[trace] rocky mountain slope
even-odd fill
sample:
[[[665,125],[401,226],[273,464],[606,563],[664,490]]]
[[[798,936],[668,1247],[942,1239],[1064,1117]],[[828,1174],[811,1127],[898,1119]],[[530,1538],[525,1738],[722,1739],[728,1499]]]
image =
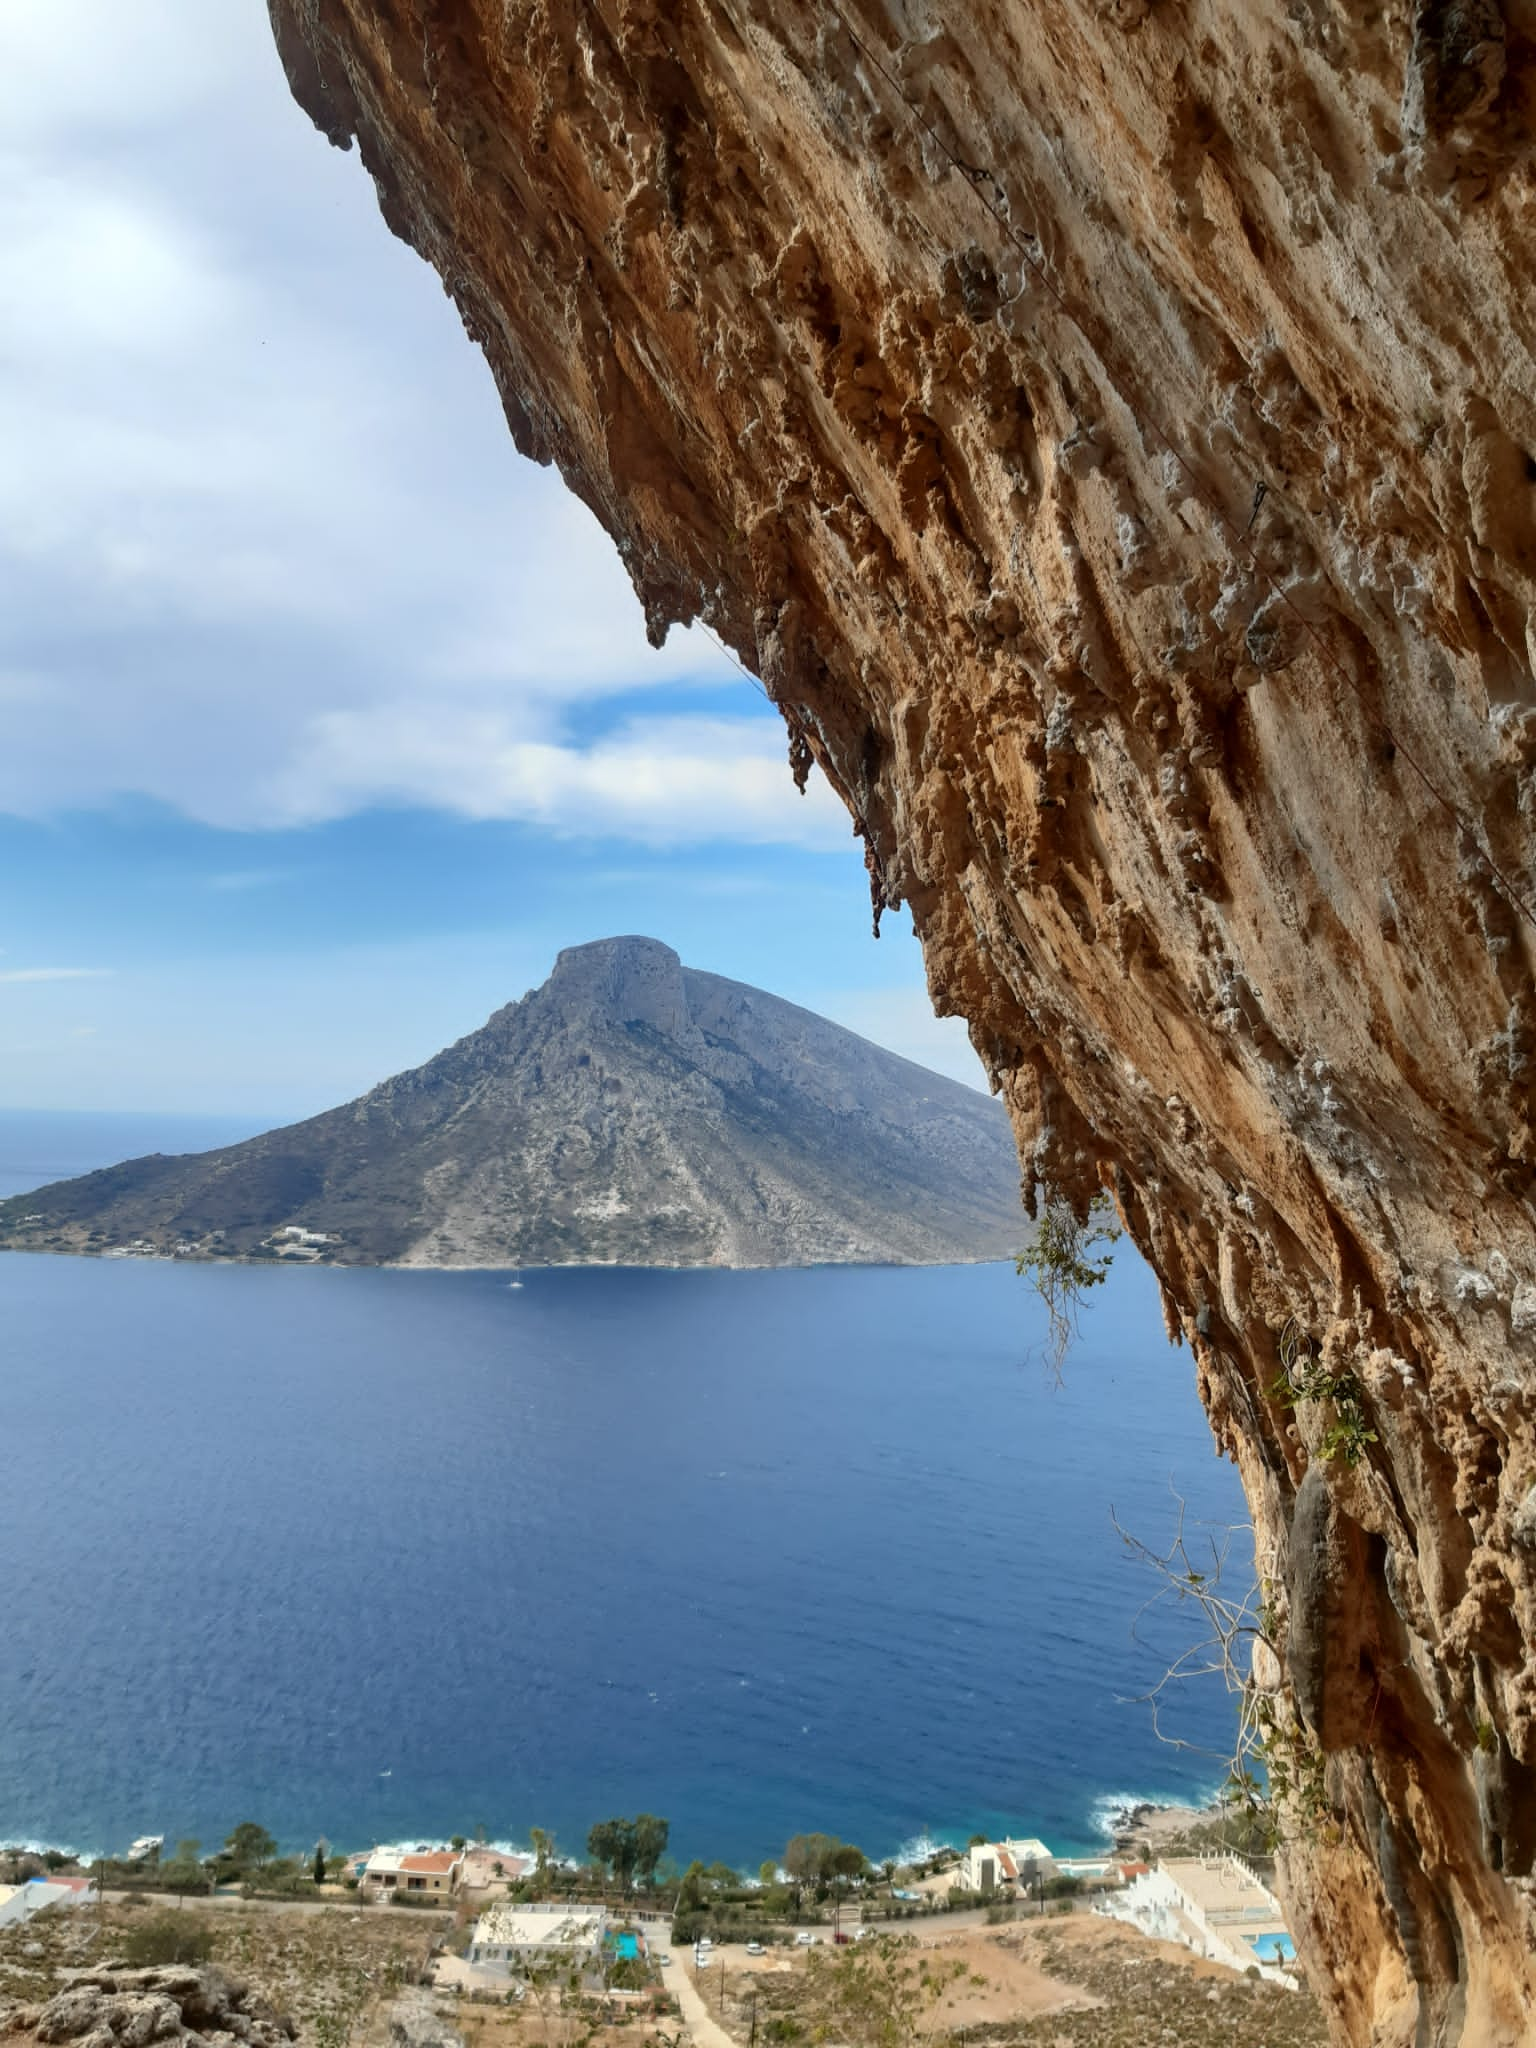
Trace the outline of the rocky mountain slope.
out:
[[[496,375],[518,447],[561,471],[613,533],[656,634],[699,615],[760,675],[784,714],[796,774],[819,762],[864,835],[876,904],[910,903],[940,1009],[963,1013],[1004,1091],[1031,1175],[1075,1209],[1106,1188],[1163,1280],[1169,1323],[1192,1343],[1214,1431],[1243,1471],[1267,1587],[1260,1672],[1271,1757],[1285,1765],[1288,1899],[1342,2040],[1501,2043],[1527,2039],[1536,1986],[1536,1300],[1532,827],[1536,760],[1536,14],[1521,0],[730,0],[593,0],[578,10],[535,0],[270,0],[295,94],[335,143],[358,143],[388,223],[435,264]]]
[[[0,1202],[0,1246],[104,1252],[132,1245],[189,1256],[284,1256],[340,1263],[503,1266],[554,1263],[773,1265],[857,1261],[917,1263],[1008,1256],[1027,1234],[1008,1119],[990,1098],[911,1064],[800,1008],[742,984],[684,968],[671,948],[631,936],[566,950],[547,983],[421,1067],[394,1077],[352,1103],[289,1128],[202,1155],[140,1159]]]

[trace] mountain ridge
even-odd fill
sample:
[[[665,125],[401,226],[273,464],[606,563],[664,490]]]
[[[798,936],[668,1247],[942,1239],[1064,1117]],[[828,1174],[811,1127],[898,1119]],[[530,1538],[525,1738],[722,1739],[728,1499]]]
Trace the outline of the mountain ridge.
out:
[[[0,1248],[212,1258],[280,1257],[326,1263],[501,1267],[599,1263],[748,1266],[854,1262],[934,1263],[1009,1255],[1025,1234],[1012,1136],[1000,1105],[765,991],[690,967],[660,941],[629,935],[564,950],[546,982],[422,1063],[319,1115],[204,1154],[149,1155],[0,1202]]]

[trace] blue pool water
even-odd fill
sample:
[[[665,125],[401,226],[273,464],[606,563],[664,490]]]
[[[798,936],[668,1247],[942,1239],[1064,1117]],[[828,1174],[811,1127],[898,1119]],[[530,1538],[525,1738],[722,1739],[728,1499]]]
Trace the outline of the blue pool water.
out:
[[[640,1951],[639,1937],[633,1933],[619,1932],[609,1934],[608,1940],[621,1960],[633,1960],[638,1958]]]
[[[1249,1943],[1260,1962],[1272,1964],[1284,1964],[1295,1960],[1294,1944],[1288,1935],[1275,1933],[1258,1936]]]
[[[1192,1521],[1242,1518],[1235,1474],[1215,1460],[1185,1355],[1164,1342],[1152,1279],[1123,1248],[1058,1390],[1040,1362],[1037,1304],[1009,1267],[670,1273],[598,1269],[505,1274],[261,1269],[0,1255],[0,1390],[9,1483],[0,1616],[0,1836],[116,1849],[146,1831],[212,1843],[250,1817],[299,1850],[323,1833],[340,1849],[474,1832],[516,1843],[539,1823],[571,1854],[595,1820],[646,1810],[670,1818],[672,1854],[754,1867],[796,1832],[822,1828],[884,1856],[918,1836],[1005,1830],[1085,1854],[1099,1848],[1102,1804],[1129,1795],[1189,1798],[1221,1780],[1220,1759],[1161,1745],[1135,1697],[1191,1638],[1189,1616],[1137,1615],[1154,1586],[1128,1556],[1112,1520],[1165,1544],[1184,1494]],[[1218,1689],[1187,1699],[1178,1732],[1219,1752],[1232,1710]]]

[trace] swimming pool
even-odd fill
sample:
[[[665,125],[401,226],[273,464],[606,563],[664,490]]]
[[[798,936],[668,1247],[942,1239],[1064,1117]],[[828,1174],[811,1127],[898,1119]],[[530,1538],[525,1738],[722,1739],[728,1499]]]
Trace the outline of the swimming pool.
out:
[[[1281,1933],[1270,1933],[1254,1937],[1249,1944],[1260,1963],[1286,1964],[1295,1960],[1294,1945],[1289,1935]]]
[[[632,1932],[609,1933],[608,1942],[621,1960],[637,1960],[640,1953],[640,1936]]]

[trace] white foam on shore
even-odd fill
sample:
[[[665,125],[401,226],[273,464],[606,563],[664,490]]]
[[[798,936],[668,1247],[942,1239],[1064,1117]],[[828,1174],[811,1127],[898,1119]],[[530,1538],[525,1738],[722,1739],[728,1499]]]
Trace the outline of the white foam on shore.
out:
[[[941,1851],[953,1848],[957,1844],[941,1837],[935,1837],[926,1831],[903,1842],[895,1853],[893,1860],[899,1864],[910,1865],[928,1860]]]
[[[1140,1807],[1162,1812],[1172,1808],[1203,1811],[1217,1803],[1219,1788],[1176,1794],[1165,1791],[1132,1793],[1118,1792],[1104,1795],[1094,1801],[1089,1810],[1089,1824],[1095,1838],[1112,1843],[1122,1816]]]

